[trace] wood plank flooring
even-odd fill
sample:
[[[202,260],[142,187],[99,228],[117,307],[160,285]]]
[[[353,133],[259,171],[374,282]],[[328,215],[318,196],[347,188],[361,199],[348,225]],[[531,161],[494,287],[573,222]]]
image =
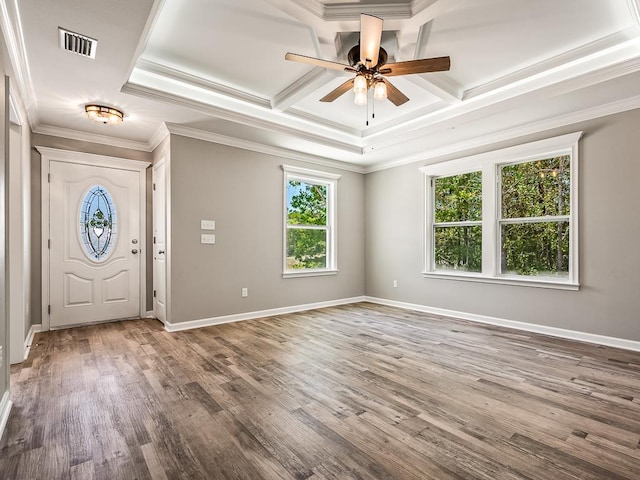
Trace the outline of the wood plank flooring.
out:
[[[11,369],[13,408],[0,448],[0,479],[221,479],[362,479],[611,480],[640,478],[640,354],[364,303],[168,334],[156,320],[135,320],[37,334],[28,361]]]

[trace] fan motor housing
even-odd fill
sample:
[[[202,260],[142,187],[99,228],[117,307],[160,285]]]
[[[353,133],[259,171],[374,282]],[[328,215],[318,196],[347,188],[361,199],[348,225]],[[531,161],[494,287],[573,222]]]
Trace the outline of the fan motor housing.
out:
[[[359,64],[360,60],[360,46],[361,45],[357,44],[349,50],[347,57],[350,65],[355,68]],[[380,47],[379,52],[378,62],[375,69],[387,63],[388,55],[384,48]]]

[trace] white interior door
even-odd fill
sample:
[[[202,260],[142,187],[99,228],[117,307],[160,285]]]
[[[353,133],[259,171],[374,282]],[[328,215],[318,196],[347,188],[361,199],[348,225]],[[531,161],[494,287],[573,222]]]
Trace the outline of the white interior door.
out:
[[[153,279],[153,288],[154,292],[153,302],[154,314],[156,318],[165,323],[166,319],[166,199],[165,166],[163,162],[153,166]]]
[[[51,160],[49,167],[50,176],[49,197],[49,231],[50,235],[49,272],[50,324],[51,328],[101,321],[135,317],[140,315],[141,226],[140,219],[140,172],[121,169]]]

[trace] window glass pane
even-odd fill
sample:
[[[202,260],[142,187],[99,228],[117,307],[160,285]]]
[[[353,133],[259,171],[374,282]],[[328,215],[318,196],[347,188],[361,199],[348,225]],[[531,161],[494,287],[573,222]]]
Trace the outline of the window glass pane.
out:
[[[287,181],[287,225],[327,225],[327,185],[315,184],[294,180]]]
[[[116,213],[112,198],[108,191],[103,186],[97,185],[89,190],[82,203],[80,218],[80,236],[87,255],[94,260],[100,260],[106,257],[114,244],[116,239]]]
[[[569,267],[569,222],[535,222],[537,223],[514,224],[502,224],[502,245],[501,272],[507,274],[551,276],[568,277]]]
[[[286,265],[287,269],[304,269],[327,268],[327,229],[309,229],[287,228],[287,254]]]
[[[482,228],[479,224],[474,226],[461,226],[435,227],[435,260],[434,265],[436,270],[457,270],[473,272],[480,272],[482,265]]]
[[[546,216],[569,215],[570,211],[570,156],[561,156],[512,165],[506,165],[501,168],[502,189],[502,218],[521,218]]]
[[[480,171],[470,173],[435,179],[435,208],[434,217],[436,223],[446,222],[467,221],[478,221],[482,219],[482,175]]]

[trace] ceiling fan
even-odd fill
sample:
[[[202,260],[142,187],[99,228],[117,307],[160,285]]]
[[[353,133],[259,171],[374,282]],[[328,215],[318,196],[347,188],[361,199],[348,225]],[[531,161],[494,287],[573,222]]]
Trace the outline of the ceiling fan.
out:
[[[368,89],[374,88],[374,99],[389,99],[394,105],[399,106],[405,103],[410,99],[383,77],[444,71],[448,71],[450,67],[450,60],[448,56],[391,63],[387,63],[388,55],[384,48],[380,45],[382,36],[383,20],[371,15],[361,14],[360,40],[358,45],[353,46],[348,53],[348,60],[350,65],[292,53],[287,53],[284,59],[335,70],[339,70],[356,74],[354,78],[347,81],[319,100],[323,102],[332,102],[351,89],[355,92],[355,104],[363,105],[367,103]]]

